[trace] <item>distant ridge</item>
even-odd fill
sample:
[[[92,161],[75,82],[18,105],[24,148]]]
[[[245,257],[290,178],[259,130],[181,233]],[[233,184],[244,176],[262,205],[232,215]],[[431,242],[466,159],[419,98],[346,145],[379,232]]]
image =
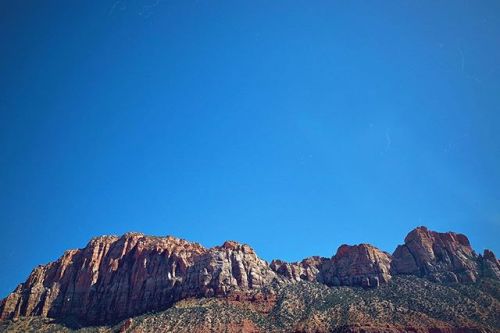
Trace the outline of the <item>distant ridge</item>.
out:
[[[140,233],[127,233],[122,236],[103,236],[94,238],[82,249],[66,251],[57,261],[35,268],[25,282],[21,284],[0,303],[0,319],[5,321],[25,317],[53,318],[63,320],[70,318],[82,325],[107,325],[148,312],[168,309],[180,301],[196,298],[211,298],[254,303],[270,312],[277,301],[275,291],[306,283],[330,287],[349,286],[373,290],[387,284],[394,284],[409,281],[398,277],[411,276],[439,284],[476,284],[484,278],[500,281],[500,264],[493,252],[487,250],[481,255],[475,254],[466,235],[450,232],[442,233],[431,231],[424,227],[418,227],[407,235],[403,244],[398,246],[393,254],[386,253],[369,244],[341,245],[332,258],[312,257],[291,264],[277,259],[269,263],[259,258],[251,246],[228,240],[220,246],[206,248],[199,244],[169,236],[165,237],[146,236]]]

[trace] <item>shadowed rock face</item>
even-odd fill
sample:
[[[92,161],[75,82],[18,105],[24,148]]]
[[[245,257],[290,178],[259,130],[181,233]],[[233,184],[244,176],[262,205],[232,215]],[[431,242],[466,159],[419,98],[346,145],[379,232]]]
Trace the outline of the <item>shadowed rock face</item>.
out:
[[[392,265],[394,274],[410,274],[428,278],[434,281],[441,282],[475,282],[481,273],[478,264],[478,257],[471,247],[469,241],[465,235],[450,232],[446,233],[440,233],[431,231],[424,227],[419,227],[409,233],[405,239],[405,244],[398,246],[393,255],[393,260]]]
[[[420,226],[408,234],[403,245],[398,246],[392,257],[388,254],[368,244],[342,245],[332,258],[311,257],[295,263],[288,263],[275,259],[270,265],[259,258],[250,246],[227,240],[223,245],[208,249],[198,244],[171,237],[151,237],[136,233],[128,233],[120,237],[105,236],[92,239],[85,248],[67,251],[55,262],[36,267],[25,282],[20,285],[0,303],[0,319],[9,319],[21,316],[39,316],[55,318],[71,318],[86,324],[107,323],[151,311],[166,309],[179,300],[195,297],[224,297],[229,300],[263,299],[267,309],[271,306],[273,297],[256,297],[258,291],[273,284],[284,285],[302,281],[317,282],[331,286],[348,286],[377,287],[390,281],[393,275],[414,275],[427,278],[436,282],[473,282],[482,276],[500,280],[500,263],[491,251],[486,250],[483,255],[476,255],[465,236],[453,233],[437,233]]]
[[[497,259],[495,255],[492,251],[486,249],[484,252],[482,257],[480,257],[479,262],[480,262],[481,272],[482,276],[491,278],[496,279],[500,279],[500,263]]]

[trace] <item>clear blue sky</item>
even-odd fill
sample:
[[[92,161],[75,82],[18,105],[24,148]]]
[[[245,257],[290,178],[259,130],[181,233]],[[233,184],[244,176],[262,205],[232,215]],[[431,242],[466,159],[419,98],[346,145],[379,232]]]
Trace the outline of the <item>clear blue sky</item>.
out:
[[[212,246],[230,238],[251,244],[264,259],[296,260],[312,255],[331,256],[342,243],[369,242],[391,253],[411,229],[421,224],[438,231],[452,230],[467,234],[478,252],[488,247],[499,253],[500,213],[500,1],[490,1],[155,1],[9,1],[0,1],[0,263],[0,296],[5,296],[37,265],[57,259],[65,249],[83,247],[92,236],[137,231],[157,235],[170,234]]]

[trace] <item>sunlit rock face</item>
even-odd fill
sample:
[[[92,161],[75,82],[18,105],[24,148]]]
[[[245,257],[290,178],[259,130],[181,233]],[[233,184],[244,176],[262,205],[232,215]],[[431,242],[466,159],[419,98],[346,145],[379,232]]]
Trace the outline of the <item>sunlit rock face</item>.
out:
[[[271,269],[267,263],[259,258],[251,247],[245,244],[240,244],[233,241],[227,241],[222,246],[214,247],[202,255],[198,256],[189,270],[189,274],[187,282],[184,286],[185,294],[190,295],[199,295],[207,297],[221,295],[225,295],[233,291],[258,289],[271,283],[278,276]]]
[[[478,263],[478,257],[471,247],[468,238],[464,235],[451,232],[441,233],[431,231],[424,227],[419,227],[410,232],[405,239],[405,244],[398,246],[393,255],[393,260],[392,265],[394,274],[410,274],[428,278],[434,281],[441,282],[475,282],[481,274]]]
[[[70,317],[81,318],[91,322],[105,322],[112,319],[124,317],[154,309],[165,307],[182,297],[183,289],[180,287],[187,278],[188,268],[194,264],[194,258],[207,252],[201,245],[170,237],[149,237],[136,233],[128,233],[121,237],[107,236],[92,239],[85,248],[78,250],[70,250],[54,263],[37,267],[31,274],[26,282],[18,286],[16,290],[5,299],[1,314],[1,318],[35,315],[42,315],[52,317]]]
[[[271,264],[271,268],[286,279],[294,281],[316,281],[331,286],[351,286],[376,287],[383,283],[387,283],[391,278],[390,271],[391,259],[390,255],[368,244],[353,245],[343,245],[338,249],[336,254],[332,258],[310,257],[300,262],[288,263],[278,260],[274,260]]]
[[[314,256],[301,260],[303,261],[290,263],[277,259],[272,261],[270,266],[275,272],[286,279],[294,281],[318,281],[318,276],[324,263],[330,259]]]
[[[303,281],[323,284],[331,287],[344,286],[375,288],[388,283],[397,275],[413,275],[437,282],[471,283],[481,278],[500,279],[500,264],[493,253],[487,249],[483,255],[475,255],[466,236],[450,232],[437,233],[420,226],[409,233],[403,245],[398,246],[393,256],[369,244],[341,245],[333,257],[325,258],[316,256],[292,263],[274,259],[270,264],[259,258],[250,246],[231,241],[212,248],[205,248],[199,244],[169,236],[165,237],[152,237],[137,233],[128,233],[122,236],[105,236],[94,238],[82,249],[66,251],[57,261],[35,268],[25,282],[20,285],[0,303],[0,319],[9,319],[24,316],[39,316],[57,318],[74,318],[77,322],[92,323],[108,323],[147,312],[167,309],[180,300],[189,298],[216,297],[232,301],[249,300],[270,311],[275,301],[275,295],[269,292],[269,286],[294,285]]]
[[[369,244],[351,245],[342,245],[337,251],[330,261],[326,262],[321,270],[320,280],[326,284],[332,286],[350,286],[377,287],[382,283],[386,283],[390,281],[391,277],[390,273],[391,261],[390,255]]]
[[[164,309],[183,298],[202,296],[207,297],[225,295],[231,292],[258,289],[268,284],[277,277],[265,261],[261,260],[249,246],[227,241],[223,246],[207,249],[198,244],[171,237],[149,237],[136,233],[129,233],[121,237],[107,236],[92,239],[84,249],[67,251],[57,262],[37,267],[30,275],[26,282],[21,285],[2,302],[1,319],[38,315],[53,317],[72,317],[92,323],[103,323],[153,310]]]

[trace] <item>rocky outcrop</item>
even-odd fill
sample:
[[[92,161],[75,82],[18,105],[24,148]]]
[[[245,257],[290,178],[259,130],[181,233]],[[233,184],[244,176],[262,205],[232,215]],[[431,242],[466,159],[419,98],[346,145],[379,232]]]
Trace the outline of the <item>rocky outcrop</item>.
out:
[[[248,290],[257,289],[275,279],[276,275],[264,261],[260,260],[250,247],[233,242],[226,242],[223,246],[207,249],[198,244],[171,237],[149,237],[135,233],[130,233],[120,237],[108,236],[92,239],[84,249],[67,251],[60,259],[53,263],[37,267],[30,275],[27,281],[19,286],[2,303],[0,315],[1,319],[38,315],[56,318],[71,318],[88,323],[101,323],[110,322],[149,311],[163,309],[184,298],[191,297],[224,295],[235,290]]]
[[[426,227],[418,227],[409,233],[405,239],[405,244],[398,246],[393,255],[393,260],[392,265],[394,274],[410,274],[428,278],[437,282],[475,282],[480,275],[480,271],[478,263],[479,258],[471,247],[468,238],[464,235],[451,232],[444,233],[440,233],[428,230]]]
[[[390,272],[391,264],[391,259],[390,255],[368,244],[352,245],[341,245],[334,257],[323,265],[320,275],[320,280],[326,284],[332,286],[350,286],[377,287],[382,283],[387,283],[391,278]]]
[[[247,245],[229,241],[220,246],[209,248],[174,237],[152,237],[137,233],[128,233],[120,237],[106,236],[94,238],[82,249],[66,251],[63,256],[53,263],[36,267],[25,282],[20,285],[0,303],[0,320],[28,316],[37,316],[68,319],[85,324],[109,323],[150,311],[164,310],[180,300],[201,297],[222,297],[228,302],[250,301],[264,313],[273,308],[277,297],[269,290],[269,286],[295,284],[302,281],[317,282],[331,286],[346,286],[377,287],[390,281],[395,275],[414,275],[438,282],[474,282],[481,277],[500,279],[500,263],[491,251],[486,250],[483,255],[475,255],[466,236],[450,232],[446,233],[433,232],[424,227],[419,227],[408,234],[403,245],[399,245],[392,256],[368,244],[340,246],[332,258],[312,257],[293,263],[275,260],[270,264],[260,259],[252,248]]]
[[[316,281],[331,286],[350,286],[377,287],[382,283],[387,283],[391,278],[390,271],[391,259],[390,255],[368,244],[353,245],[343,245],[338,248],[337,252],[332,258],[312,257],[305,259],[300,262],[289,263],[279,260],[273,260],[270,266],[275,272],[287,280],[296,281]]]
[[[184,286],[185,295],[198,295],[208,297],[219,295],[225,295],[233,291],[259,289],[264,286],[269,284],[277,278],[275,272],[271,270],[267,263],[259,258],[251,247],[245,244],[240,244],[233,241],[228,241],[221,246],[213,248],[196,258],[193,265],[189,268],[189,272],[187,282]]]
[[[318,277],[323,265],[329,259],[317,256],[315,256],[304,259],[300,262],[287,263],[287,262],[280,260],[273,260],[270,265],[271,269],[281,276],[287,279],[294,281],[317,281]]]
[[[483,254],[479,259],[481,271],[480,271],[482,276],[495,279],[500,279],[500,263],[497,259],[494,253],[490,250],[486,249]]]

